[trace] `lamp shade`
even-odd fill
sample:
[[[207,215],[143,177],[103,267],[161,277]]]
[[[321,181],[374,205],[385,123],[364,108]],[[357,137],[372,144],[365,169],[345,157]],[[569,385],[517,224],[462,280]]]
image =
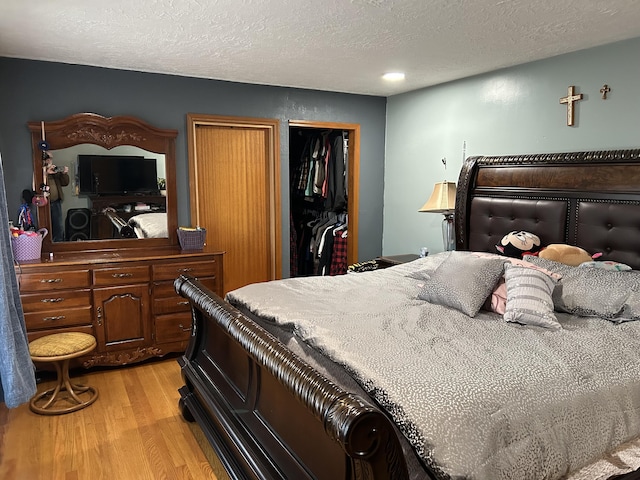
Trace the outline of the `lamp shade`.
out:
[[[455,211],[455,206],[456,186],[455,182],[442,181],[435,184],[433,191],[429,199],[419,210],[419,212],[446,213],[451,213]]]

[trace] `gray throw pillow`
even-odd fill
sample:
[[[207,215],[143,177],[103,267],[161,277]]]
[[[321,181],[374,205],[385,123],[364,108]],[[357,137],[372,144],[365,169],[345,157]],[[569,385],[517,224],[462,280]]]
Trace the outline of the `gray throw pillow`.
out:
[[[582,316],[597,316],[615,322],[620,322],[634,320],[640,320],[640,272],[635,270],[629,271],[620,271],[575,267],[532,256],[525,259],[549,270],[562,274],[562,278],[558,283],[553,294],[554,305],[556,310]]]
[[[424,286],[417,298],[433,303],[456,309],[471,317],[476,315],[503,274],[505,259],[500,257],[494,258],[482,258],[471,255],[470,252],[454,252],[427,278]]]
[[[508,264],[505,264],[505,278],[507,293],[505,312],[503,318],[507,321],[527,325],[533,325],[555,330],[561,329],[554,312],[554,306],[552,296],[556,282],[552,277],[536,269]]]

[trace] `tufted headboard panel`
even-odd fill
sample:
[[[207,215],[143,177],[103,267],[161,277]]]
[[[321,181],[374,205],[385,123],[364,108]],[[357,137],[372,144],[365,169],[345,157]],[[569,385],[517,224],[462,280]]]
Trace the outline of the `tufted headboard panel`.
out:
[[[547,243],[565,243],[567,236],[566,230],[568,210],[568,202],[560,200],[478,197],[471,200],[470,210],[469,250],[476,251],[495,251],[494,247],[506,233],[515,230],[525,230],[536,234]]]
[[[495,244],[510,230],[525,230],[537,234],[544,245],[555,243],[565,243],[582,247],[591,254],[601,252],[601,259],[619,261],[640,270],[640,150],[597,151],[513,156],[469,157],[462,168],[458,183],[455,223],[457,249],[495,252]]]
[[[604,201],[580,201],[577,205],[576,216],[576,235],[580,240],[580,246],[589,252],[599,251],[603,253],[603,257],[631,265],[640,265],[640,218],[638,214],[640,207],[640,202],[623,203]]]

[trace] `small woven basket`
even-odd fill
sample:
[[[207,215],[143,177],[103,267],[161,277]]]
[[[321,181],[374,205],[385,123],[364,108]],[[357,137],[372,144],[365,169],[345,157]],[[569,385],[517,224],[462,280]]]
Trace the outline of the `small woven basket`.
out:
[[[38,231],[38,235],[31,235],[31,236],[23,234],[17,237],[12,237],[12,249],[15,261],[19,262],[24,261],[39,260],[41,256],[42,244],[42,240],[48,233],[47,229],[43,228]]]
[[[202,250],[204,246],[206,238],[206,229],[202,228],[197,229],[193,230],[188,230],[180,228],[177,229],[178,239],[182,250]]]

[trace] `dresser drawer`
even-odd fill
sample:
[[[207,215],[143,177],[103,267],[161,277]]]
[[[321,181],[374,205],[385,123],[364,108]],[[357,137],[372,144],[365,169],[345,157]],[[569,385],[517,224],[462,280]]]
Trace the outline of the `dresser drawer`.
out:
[[[158,343],[163,343],[184,341],[189,339],[191,332],[191,315],[188,311],[187,312],[179,313],[157,316],[155,319],[155,341]]]
[[[79,290],[57,290],[46,293],[30,294],[22,294],[21,299],[24,312],[27,313],[47,311],[64,311],[67,309],[87,306],[91,306],[91,290],[87,289]]]
[[[172,281],[164,281],[160,282],[154,282],[153,287],[153,295],[155,299],[174,296],[181,298],[175,291],[174,282]],[[218,277],[206,277],[204,278],[197,278],[201,283],[212,291],[217,292],[218,286]]]
[[[154,299],[153,304],[153,313],[157,315],[162,314],[178,312],[189,311],[189,302],[184,298],[175,294],[174,296],[158,298]]]
[[[35,330],[50,329],[59,327],[63,327],[87,325],[91,325],[92,321],[92,307],[90,305],[80,308],[72,308],[61,310],[52,310],[40,312],[25,313],[25,323],[28,330]]]
[[[128,266],[124,267],[102,268],[93,270],[93,281],[94,285],[99,286],[119,285],[148,282],[150,279],[149,266]]]
[[[199,278],[200,277],[207,277],[216,276],[218,273],[218,262],[214,259],[205,259],[199,262],[190,262],[153,265],[153,281],[168,280],[173,280],[183,274]]]
[[[21,292],[29,292],[48,291],[55,289],[82,288],[90,286],[90,279],[89,270],[75,270],[73,271],[17,274],[18,279]]]

